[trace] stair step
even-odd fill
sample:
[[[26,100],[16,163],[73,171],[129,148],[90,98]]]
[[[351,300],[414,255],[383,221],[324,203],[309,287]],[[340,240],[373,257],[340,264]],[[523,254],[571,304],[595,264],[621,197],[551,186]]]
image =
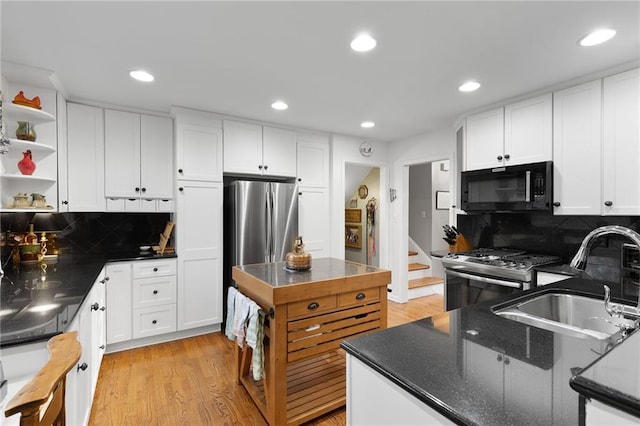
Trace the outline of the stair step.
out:
[[[416,251],[409,250],[408,253],[409,256],[414,256],[418,254],[418,252]]]
[[[417,263],[409,263],[408,266],[408,271],[411,271],[428,269],[431,267],[428,265]]]
[[[439,277],[422,277],[424,278],[414,279],[408,281],[408,288],[410,289],[435,285],[443,283],[443,279]]]

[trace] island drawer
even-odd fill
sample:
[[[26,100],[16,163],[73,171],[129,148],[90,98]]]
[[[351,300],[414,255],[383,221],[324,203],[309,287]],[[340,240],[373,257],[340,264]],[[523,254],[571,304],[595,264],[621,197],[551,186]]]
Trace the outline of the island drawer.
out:
[[[366,289],[345,293],[339,294],[338,301],[338,306],[343,307],[352,305],[365,304],[374,302],[380,299],[380,287],[375,287],[373,288]]]
[[[313,315],[331,310],[337,308],[337,296],[334,295],[319,297],[298,302],[293,302],[287,305],[288,318],[291,318],[303,316]]]

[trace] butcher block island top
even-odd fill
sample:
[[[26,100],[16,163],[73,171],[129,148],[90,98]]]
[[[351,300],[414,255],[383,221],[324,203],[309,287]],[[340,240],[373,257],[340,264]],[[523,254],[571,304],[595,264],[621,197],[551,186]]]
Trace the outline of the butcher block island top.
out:
[[[233,268],[232,276],[240,292],[255,301],[265,313],[264,339],[265,373],[263,381],[254,381],[251,372],[252,350],[247,347],[244,351],[237,346],[237,379],[246,389],[270,425],[301,424],[346,404],[345,353],[339,346],[343,340],[387,327],[387,286],[391,281],[391,271],[333,258],[313,259],[311,269],[306,271],[288,271],[285,262],[237,266]]]

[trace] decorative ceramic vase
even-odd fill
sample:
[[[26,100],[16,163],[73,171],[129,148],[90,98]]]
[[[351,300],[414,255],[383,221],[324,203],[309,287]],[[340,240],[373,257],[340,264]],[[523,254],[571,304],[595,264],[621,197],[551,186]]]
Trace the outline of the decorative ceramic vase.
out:
[[[32,175],[36,168],[36,164],[32,159],[32,155],[31,150],[26,150],[28,151],[23,152],[24,157],[17,164],[19,171],[24,175]]]
[[[37,136],[35,130],[35,126],[28,122],[24,121],[18,121],[18,127],[16,130],[16,137],[21,140],[25,140],[35,142]]]

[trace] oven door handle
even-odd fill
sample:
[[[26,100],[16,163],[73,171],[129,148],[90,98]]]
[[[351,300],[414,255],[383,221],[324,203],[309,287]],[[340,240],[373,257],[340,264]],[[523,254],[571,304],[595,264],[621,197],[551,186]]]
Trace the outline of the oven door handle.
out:
[[[453,271],[450,269],[445,269],[446,274],[449,274],[456,277],[468,279],[497,285],[507,287],[518,288],[522,288],[522,284],[517,282],[500,280],[498,279],[481,276],[464,273]]]

